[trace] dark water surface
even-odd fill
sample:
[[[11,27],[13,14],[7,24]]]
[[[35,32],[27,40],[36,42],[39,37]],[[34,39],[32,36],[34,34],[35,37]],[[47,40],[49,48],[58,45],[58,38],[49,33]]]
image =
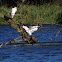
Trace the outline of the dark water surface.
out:
[[[39,43],[41,44],[32,44],[34,45],[30,44],[26,44],[14,45],[5,45],[1,47],[3,48],[0,48],[0,62],[62,62],[62,43],[47,43],[49,44],[43,43]],[[40,29],[36,35],[38,41],[41,42],[52,42],[50,38],[51,37],[53,41],[55,37],[55,36],[60,29],[62,29],[62,26],[58,25],[45,25],[44,23],[43,27],[49,27],[47,28],[43,28],[42,30]],[[0,43],[4,43],[14,39],[17,37],[21,36],[9,25],[3,26],[5,25],[0,25]],[[62,30],[58,35],[56,39],[56,41],[62,41]]]

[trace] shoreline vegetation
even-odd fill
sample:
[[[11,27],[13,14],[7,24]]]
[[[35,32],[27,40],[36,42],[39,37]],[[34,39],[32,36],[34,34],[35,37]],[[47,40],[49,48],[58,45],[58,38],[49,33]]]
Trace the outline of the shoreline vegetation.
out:
[[[51,5],[47,4],[38,6],[32,5],[26,5],[22,4],[24,5],[20,5],[20,7],[17,12],[15,16],[14,17],[15,20],[20,23],[22,20],[23,22],[23,24],[37,24],[38,22],[44,24],[62,24],[62,6],[54,5],[55,4]],[[1,6],[0,9],[0,11],[3,15],[8,16],[8,13],[11,14],[11,11],[12,7],[9,8],[5,6]],[[8,25],[9,24],[8,21],[4,20],[5,19],[0,18],[0,25]]]

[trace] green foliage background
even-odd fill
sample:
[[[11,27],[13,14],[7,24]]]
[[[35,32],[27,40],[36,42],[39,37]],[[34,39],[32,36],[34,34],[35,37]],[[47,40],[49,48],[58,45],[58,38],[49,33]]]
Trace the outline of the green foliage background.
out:
[[[56,4],[58,4],[52,3],[52,1],[51,2],[49,2],[51,0],[47,1],[48,3],[47,4],[44,3],[44,4],[41,5],[33,5],[33,4],[28,5],[30,4],[20,3],[20,8],[18,9],[17,14],[15,15],[14,19],[17,20],[20,23],[22,20],[24,24],[33,24],[33,23],[38,23],[39,22],[44,24],[62,24],[62,6]],[[8,7],[7,5],[3,5],[0,7],[0,12],[6,16],[8,16],[8,13],[11,15],[11,10],[13,6]],[[0,18],[0,24],[4,24],[4,23],[7,23],[8,24],[9,23]],[[7,10],[7,12],[3,10],[6,9]],[[22,18],[22,16],[24,17]],[[45,1],[45,0],[42,1]],[[56,1],[57,2],[58,0]],[[30,0],[29,0],[30,1]],[[59,0],[60,1],[60,0]],[[34,1],[33,2],[34,2]],[[32,3],[32,2],[31,2]]]

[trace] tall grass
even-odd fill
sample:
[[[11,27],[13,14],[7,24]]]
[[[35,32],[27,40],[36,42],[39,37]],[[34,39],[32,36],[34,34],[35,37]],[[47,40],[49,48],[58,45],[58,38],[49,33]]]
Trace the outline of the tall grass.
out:
[[[19,22],[23,21],[24,24],[31,24],[39,22],[46,24],[50,23],[53,24],[54,22],[54,25],[57,21],[56,20],[58,14],[61,13],[62,13],[62,7],[61,6],[53,5],[50,6],[48,5],[35,6],[31,5],[33,6],[25,5],[20,5],[20,7],[17,12],[17,13],[14,18],[16,20]],[[10,14],[11,12],[11,8],[3,7],[1,7],[0,10],[0,12],[7,16],[8,13],[3,10],[2,8],[5,8]]]

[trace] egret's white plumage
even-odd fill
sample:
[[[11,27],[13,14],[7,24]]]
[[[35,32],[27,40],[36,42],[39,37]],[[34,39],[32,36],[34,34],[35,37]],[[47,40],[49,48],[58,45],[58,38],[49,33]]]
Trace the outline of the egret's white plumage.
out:
[[[11,15],[12,19],[13,18],[17,10],[17,7],[13,7],[15,8],[12,8]]]
[[[30,28],[28,28],[28,27],[23,25],[22,27],[24,28],[29,35],[32,35],[33,32],[37,30],[38,30],[38,26],[34,26]]]

